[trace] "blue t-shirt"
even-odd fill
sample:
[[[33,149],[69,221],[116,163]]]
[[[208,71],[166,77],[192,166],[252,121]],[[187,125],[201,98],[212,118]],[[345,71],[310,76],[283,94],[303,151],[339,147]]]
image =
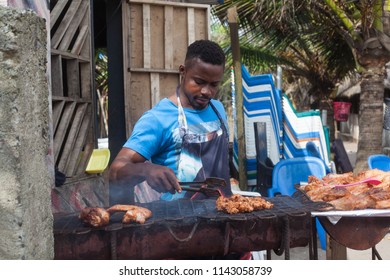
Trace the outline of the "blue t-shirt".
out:
[[[169,167],[177,174],[177,166],[181,149],[182,140],[179,133],[178,120],[178,107],[171,101],[167,98],[164,98],[150,110],[144,113],[135,125],[131,136],[123,146],[134,150],[153,163]],[[188,127],[190,133],[205,133],[219,129],[221,125],[220,121],[211,106],[201,110],[197,110],[184,108]],[[227,129],[226,114],[224,109],[222,103],[216,100],[210,100],[218,111],[223,120]]]

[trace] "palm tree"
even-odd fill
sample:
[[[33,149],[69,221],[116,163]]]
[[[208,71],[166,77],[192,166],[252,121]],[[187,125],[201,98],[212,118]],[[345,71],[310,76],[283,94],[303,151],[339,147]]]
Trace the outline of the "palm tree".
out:
[[[277,55],[289,59],[292,63],[283,65],[289,70],[292,78],[305,77],[312,85],[311,94],[322,98],[330,97],[335,88],[336,83],[354,70],[360,72],[362,78],[359,117],[359,142],[355,171],[360,171],[367,168],[367,157],[371,154],[382,152],[383,103],[384,87],[385,63],[389,61],[390,49],[390,19],[389,14],[390,6],[389,1],[381,0],[343,0],[276,0],[272,1],[264,0],[226,0],[223,5],[216,6],[214,12],[223,22],[228,8],[236,5],[240,21],[240,25],[243,33],[260,39],[263,47],[273,51]]]
[[[389,61],[390,57],[389,37],[390,33],[390,2],[385,0],[368,1],[338,1],[324,0],[332,13],[330,18],[332,22],[337,23],[338,29],[350,46],[354,54],[355,60],[361,73],[361,87],[359,117],[359,137],[356,166],[355,171],[361,171],[367,168],[367,159],[370,154],[382,153],[383,113],[384,83],[385,73],[385,64]]]

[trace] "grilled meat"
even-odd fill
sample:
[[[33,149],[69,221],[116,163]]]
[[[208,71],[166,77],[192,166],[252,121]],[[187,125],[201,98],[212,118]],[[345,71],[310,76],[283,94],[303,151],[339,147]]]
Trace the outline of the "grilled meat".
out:
[[[375,208],[378,209],[386,209],[390,208],[390,199],[388,199],[386,200],[376,201]]]
[[[79,217],[84,223],[94,227],[101,227],[109,224],[110,216],[109,212],[104,209],[105,208],[95,207],[86,207],[80,212]]]
[[[354,176],[352,172],[341,174],[329,174],[322,178],[322,180],[313,176],[309,176],[307,185],[300,187],[300,190],[306,193],[309,198],[313,201],[320,201],[327,202],[333,205],[336,210],[352,210],[372,208],[383,209],[390,208],[390,173],[376,169],[360,172],[358,175]],[[376,179],[381,181],[382,183],[375,185],[365,182],[360,182],[366,179]],[[346,185],[352,183],[359,183],[351,186],[340,186],[334,187],[337,185]]]
[[[265,209],[269,209],[273,207],[272,203],[260,197],[245,197],[238,194],[235,194],[228,198],[222,196],[218,198],[216,202],[216,206],[217,210],[225,212],[231,214],[235,214],[245,212],[251,212],[256,210]]]
[[[133,205],[126,205],[118,204],[111,207],[107,210],[109,213],[116,212],[126,212],[122,218],[122,222],[126,224],[128,223],[135,222],[142,224],[144,224],[146,220],[152,216],[152,212],[148,209],[146,208]]]

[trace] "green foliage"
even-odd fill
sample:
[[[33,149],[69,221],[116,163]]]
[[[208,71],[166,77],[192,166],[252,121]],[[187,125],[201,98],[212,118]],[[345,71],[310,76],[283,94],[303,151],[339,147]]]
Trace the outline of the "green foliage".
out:
[[[321,1],[282,0],[276,1],[257,0],[249,1],[226,0],[222,5],[214,6],[212,11],[223,27],[227,25],[227,10],[236,5],[239,20],[241,60],[252,73],[271,73],[275,71],[277,65],[283,66],[284,78],[290,81],[305,79],[312,86],[307,93],[317,99],[328,98],[334,91],[337,83],[354,70],[356,66],[352,50],[342,33],[334,25],[334,16],[329,8]],[[352,10],[356,15],[356,10]]]

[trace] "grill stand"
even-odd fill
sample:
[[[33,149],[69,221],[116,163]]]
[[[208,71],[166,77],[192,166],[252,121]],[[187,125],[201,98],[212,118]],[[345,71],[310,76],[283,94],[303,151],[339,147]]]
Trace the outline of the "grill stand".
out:
[[[309,246],[309,255],[310,259],[318,260],[318,252],[317,235],[316,222],[315,217],[312,217],[311,220],[311,229],[312,235],[310,239]]]
[[[110,234],[110,243],[111,255],[111,259],[113,260],[117,260],[117,250],[116,252],[117,244],[117,236],[116,231],[111,231]]]
[[[274,253],[280,257],[284,252],[285,256],[285,260],[290,260],[290,220],[286,215],[282,220],[283,221],[282,234],[283,235],[281,244],[279,249],[273,249]],[[309,260],[318,260],[317,236],[317,232],[316,228],[315,217],[310,220],[310,224],[311,232],[309,239]],[[267,260],[272,260],[271,252],[272,250],[266,250],[266,256]],[[306,215],[310,215],[310,213],[305,213]]]
[[[382,258],[376,248],[375,245],[372,247],[372,260],[377,260],[375,259],[382,260]]]
[[[230,243],[229,245],[230,241],[229,243],[230,237],[229,239],[230,235],[230,229],[231,227],[229,222],[227,222],[225,226],[224,244],[225,245],[224,248],[224,255],[226,255],[229,253]]]

